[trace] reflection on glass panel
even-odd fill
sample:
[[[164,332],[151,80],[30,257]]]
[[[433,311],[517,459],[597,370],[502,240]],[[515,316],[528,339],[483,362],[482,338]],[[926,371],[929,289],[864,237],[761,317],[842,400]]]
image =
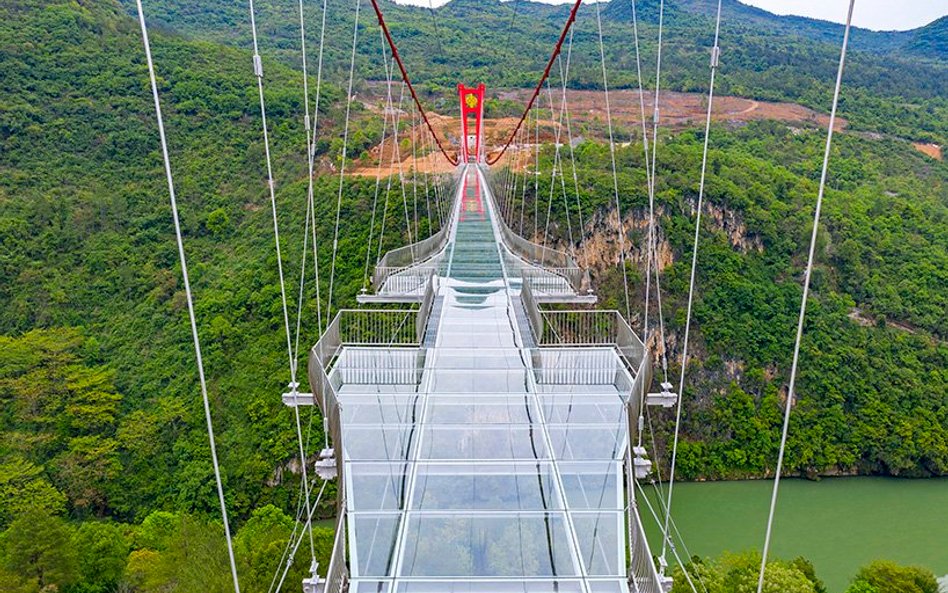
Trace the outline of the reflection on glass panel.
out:
[[[480,426],[448,426],[426,427],[422,455],[423,459],[491,460],[502,459],[543,459],[549,457],[542,436],[542,428],[531,425],[509,425],[503,426],[484,425]]]
[[[406,497],[405,486],[407,479],[408,465],[404,463],[351,463],[346,465],[346,471],[351,481],[347,503],[350,511],[387,511],[403,509]]]
[[[467,349],[439,349],[435,354],[431,355],[432,364],[438,369],[524,369],[524,359],[519,350],[511,348],[484,348],[475,350]],[[440,327],[440,331],[455,332],[462,335],[468,335],[484,332],[484,324],[480,322],[451,323],[446,322]],[[498,319],[497,324],[510,323],[505,319]]]
[[[349,544],[355,544],[357,576],[387,576],[394,551],[396,535],[399,519],[399,515],[361,515],[353,515],[354,521],[355,536]]]
[[[567,504],[572,509],[621,509],[624,505],[620,498],[622,496],[618,481],[621,469],[620,462],[586,462],[582,463],[560,463],[559,468]]]
[[[575,576],[577,571],[571,559],[565,519],[561,513],[549,513],[540,515],[450,516],[415,515],[410,517],[400,572],[401,576],[495,576],[502,577],[559,576]]]
[[[566,460],[600,459],[598,460],[614,459],[620,456],[624,450],[625,440],[625,428],[617,428],[604,425],[600,428],[560,426],[549,426],[549,433],[554,455],[557,459]]]
[[[526,423],[537,421],[539,417],[533,404],[533,395],[523,394],[518,396],[483,396],[473,400],[438,398],[430,398],[429,403],[429,409],[426,422],[433,424],[495,424]]]
[[[579,393],[566,397],[562,395],[547,395],[541,396],[541,405],[544,411],[546,421],[552,424],[583,423],[595,423],[618,424],[625,422],[625,414],[624,403],[616,396],[604,396]]]
[[[604,580],[591,580],[588,582],[590,593],[630,593],[629,585],[624,576],[622,579]]]
[[[619,534],[622,533],[623,513],[619,512],[602,512],[600,513],[572,513],[572,521],[575,528],[581,558],[588,574],[596,576],[621,576],[624,571],[624,546],[620,546]]]
[[[551,465],[547,463],[529,464],[481,465],[425,465],[419,468],[412,505],[413,509],[432,510],[545,510],[561,508],[554,490],[554,479]]]
[[[413,440],[417,429],[409,424],[399,426],[383,426],[343,428],[343,441],[345,445],[345,452],[348,459],[353,460],[379,461],[402,460],[411,458]]]
[[[388,593],[390,587],[390,583],[386,581],[372,580],[354,579],[349,581],[348,586],[349,593]]]
[[[401,395],[379,395],[350,396],[346,398],[342,407],[342,421],[345,425],[362,424],[410,424],[419,417],[421,398],[421,394]]]
[[[489,581],[485,580],[469,581],[456,580],[434,581],[430,580],[420,581],[402,581],[397,584],[397,593],[580,593],[582,589],[581,581],[574,579],[556,579],[541,581],[522,580],[504,581]],[[602,589],[602,593],[620,593],[618,588]]]
[[[469,393],[514,393],[527,391],[526,370],[522,368],[516,370],[504,369],[476,371],[466,370],[447,370],[437,369],[431,372],[431,392],[454,393],[458,392]]]

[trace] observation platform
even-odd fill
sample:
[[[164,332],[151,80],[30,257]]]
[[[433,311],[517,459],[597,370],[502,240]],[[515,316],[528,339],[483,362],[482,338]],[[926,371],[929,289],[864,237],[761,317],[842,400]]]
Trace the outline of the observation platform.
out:
[[[616,311],[540,311],[538,301],[589,302],[576,266],[547,267],[531,263],[518,240],[539,254],[542,249],[514,235],[499,218],[484,172],[474,164],[460,167],[452,217],[441,234],[381,261],[374,277],[377,293],[362,301],[419,302],[412,310],[341,310],[311,352],[308,371],[314,397],[328,421],[339,480],[339,523],[332,561],[321,591],[372,593],[524,592],[535,593],[613,593],[663,591],[636,511],[630,443],[650,376],[650,362],[642,344]]]

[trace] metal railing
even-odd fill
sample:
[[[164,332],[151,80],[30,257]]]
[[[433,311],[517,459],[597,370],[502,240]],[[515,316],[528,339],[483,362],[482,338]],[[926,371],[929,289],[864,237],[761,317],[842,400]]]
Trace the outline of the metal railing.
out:
[[[441,263],[441,256],[435,256],[428,262],[406,267],[376,267],[375,278],[381,279],[379,283],[374,285],[377,293],[396,294],[410,294],[415,293],[423,289],[429,276],[439,270]]]
[[[626,470],[628,478],[629,498],[626,516],[628,524],[628,548],[630,556],[628,570],[630,593],[665,593],[640,519],[635,501],[635,484],[632,477],[631,457],[626,458]]]
[[[547,270],[555,274],[563,277],[568,281],[574,292],[578,293],[582,292],[585,273],[567,253],[530,242],[513,231],[507,224],[502,216],[496,216],[503,242],[512,253],[521,258],[527,263]],[[487,192],[494,207],[494,211],[499,213],[501,210],[494,196],[493,184],[489,177],[488,182],[491,187],[491,191]]]
[[[437,276],[432,273],[427,280],[427,284],[424,296],[416,317],[415,327],[416,343],[421,344],[424,340],[425,333],[434,301],[437,291]]]
[[[615,310],[591,310],[549,311],[540,311],[543,320],[542,332],[536,335],[538,345],[610,345],[616,347],[631,371],[638,373],[644,361],[650,361],[644,345],[619,312]]]
[[[309,380],[314,399],[325,419],[335,449],[342,451],[341,413],[335,382],[329,377],[329,369],[342,351],[343,346],[359,346],[376,345],[410,347],[417,347],[419,343],[417,332],[419,310],[388,310],[344,309],[339,311],[310,352],[307,368]],[[337,475],[342,476],[341,454],[337,456]]]
[[[338,516],[332,553],[329,566],[326,575],[324,593],[344,593],[348,587],[349,574],[347,562],[346,511],[346,505],[344,487],[344,481],[340,480],[338,495]]]
[[[540,343],[538,338],[544,334],[544,329],[543,318],[535,300],[532,290],[531,285],[529,281],[524,281],[522,285],[520,295],[522,304],[526,313],[527,318],[536,343]]]

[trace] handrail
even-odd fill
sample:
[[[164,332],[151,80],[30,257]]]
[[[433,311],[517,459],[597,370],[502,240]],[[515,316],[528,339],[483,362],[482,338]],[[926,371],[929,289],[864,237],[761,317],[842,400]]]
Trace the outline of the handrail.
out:
[[[416,340],[419,344],[423,343],[425,334],[437,289],[437,276],[433,273],[429,275],[423,300],[417,314],[415,324]]]
[[[534,341],[539,344],[544,332],[543,318],[539,309],[532,291],[530,280],[524,280],[522,284],[520,295],[522,303],[534,337]]]
[[[348,583],[349,573],[347,565],[346,508],[345,481],[340,479],[338,494],[338,516],[336,526],[336,530],[330,562],[326,575],[324,593],[343,593],[346,589]]]

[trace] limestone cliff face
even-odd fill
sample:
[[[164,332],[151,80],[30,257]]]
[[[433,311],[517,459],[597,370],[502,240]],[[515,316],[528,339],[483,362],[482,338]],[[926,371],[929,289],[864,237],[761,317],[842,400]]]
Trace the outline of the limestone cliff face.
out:
[[[622,237],[616,231],[619,225],[615,208],[597,210],[585,223],[581,238],[576,235],[574,249],[576,259],[582,267],[589,268],[594,281],[606,270],[619,265],[621,260],[620,247],[624,249],[626,261],[639,269],[644,276],[647,257],[647,243],[649,222],[647,210],[636,210],[622,213]],[[759,236],[749,232],[740,212],[706,201],[703,205],[703,224],[714,231],[723,233],[733,248],[743,253],[763,253],[764,247]],[[690,249],[683,253],[676,253],[665,236],[660,223],[668,214],[665,207],[656,207],[656,250],[657,266],[660,273],[680,258],[690,259]],[[562,250],[569,250],[568,241],[562,241],[563,229],[556,228],[555,232],[559,237],[555,246]],[[686,204],[689,209],[688,216],[694,217],[696,203],[689,200]]]

